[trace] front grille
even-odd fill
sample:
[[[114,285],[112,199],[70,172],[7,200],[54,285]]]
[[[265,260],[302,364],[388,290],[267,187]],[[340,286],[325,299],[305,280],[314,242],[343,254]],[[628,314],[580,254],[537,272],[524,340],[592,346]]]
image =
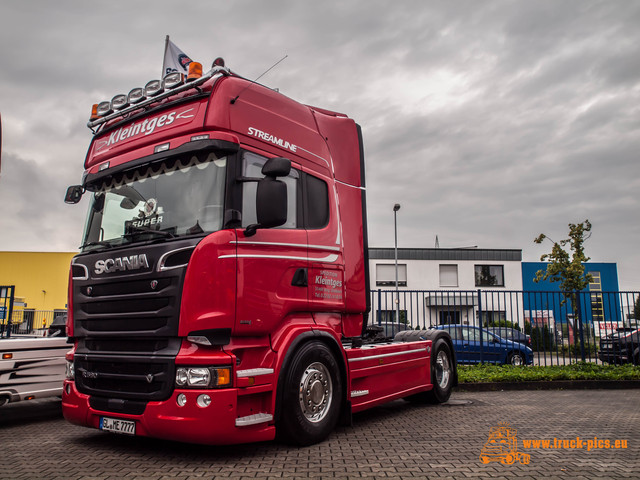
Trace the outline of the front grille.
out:
[[[181,340],[178,336],[180,302],[186,266],[167,269],[157,269],[158,261],[169,252],[194,246],[197,240],[192,239],[142,247],[105,251],[77,256],[73,262],[84,266],[89,275],[73,279],[74,336],[77,342],[74,360],[76,385],[79,391],[90,396],[93,408],[115,412],[139,411],[147,402],[167,400],[173,392],[175,379],[175,359],[180,349]],[[148,268],[99,274],[93,266],[106,258],[131,256],[145,255],[149,264]]]
[[[76,386],[80,392],[91,395],[148,401],[168,399],[173,391],[173,384],[175,376],[175,366],[172,358],[165,359],[142,357],[120,357],[112,356],[106,357],[90,355],[76,355],[74,360]]]

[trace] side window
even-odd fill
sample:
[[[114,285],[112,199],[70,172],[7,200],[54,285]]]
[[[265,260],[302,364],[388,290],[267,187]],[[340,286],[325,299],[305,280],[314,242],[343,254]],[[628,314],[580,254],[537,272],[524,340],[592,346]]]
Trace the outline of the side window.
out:
[[[328,223],[329,219],[329,211],[328,188],[325,182],[311,175],[305,174],[306,184],[305,198],[306,208],[306,228],[313,229],[317,229],[325,227]]]
[[[287,196],[288,200],[287,213],[287,220],[285,224],[276,228],[293,229],[298,228],[298,194],[300,173],[296,170],[292,169],[288,177],[278,178],[287,185]],[[246,227],[257,222],[256,215],[256,200],[257,182],[244,182],[242,186],[242,227]],[[243,156],[242,169],[242,175],[246,177],[257,178],[263,178],[261,171],[267,159],[262,156],[248,152],[245,152]]]

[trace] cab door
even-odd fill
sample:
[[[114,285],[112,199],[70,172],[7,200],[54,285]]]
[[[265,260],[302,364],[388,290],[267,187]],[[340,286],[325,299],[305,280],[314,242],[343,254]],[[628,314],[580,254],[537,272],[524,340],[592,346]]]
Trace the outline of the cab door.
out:
[[[288,177],[277,178],[287,184],[287,219],[284,225],[274,228],[258,228],[253,235],[245,228],[256,223],[256,194],[257,182],[242,181],[242,228],[237,230],[237,282],[236,317],[235,332],[241,335],[260,335],[273,331],[280,322],[293,312],[300,311],[308,311],[307,286],[308,258],[308,243],[306,230],[301,226],[300,171],[294,163]],[[244,152],[242,159],[242,178],[263,178],[261,170],[267,158],[250,152]]]

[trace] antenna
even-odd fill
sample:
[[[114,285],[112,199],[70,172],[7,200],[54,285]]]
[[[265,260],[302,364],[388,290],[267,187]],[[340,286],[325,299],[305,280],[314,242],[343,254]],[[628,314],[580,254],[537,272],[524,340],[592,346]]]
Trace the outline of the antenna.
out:
[[[267,73],[274,68],[288,57],[288,55],[286,55],[278,61],[260,75],[248,85],[234,98],[230,101],[231,104],[235,104],[235,103],[243,92],[249,88],[254,84],[263,76]]]

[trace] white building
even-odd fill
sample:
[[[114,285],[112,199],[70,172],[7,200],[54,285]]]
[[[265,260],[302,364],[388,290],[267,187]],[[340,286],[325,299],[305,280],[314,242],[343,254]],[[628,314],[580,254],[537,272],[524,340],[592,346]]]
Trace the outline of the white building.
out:
[[[396,298],[401,321],[405,318],[413,327],[452,323],[477,325],[481,316],[483,321],[507,320],[520,323],[522,312],[522,296],[514,292],[522,290],[522,251],[514,249],[463,249],[429,248],[424,249],[398,248],[398,277],[397,298],[395,284],[396,268],[393,248],[369,248],[370,283],[372,292],[372,317],[375,321],[392,321],[396,316]]]

